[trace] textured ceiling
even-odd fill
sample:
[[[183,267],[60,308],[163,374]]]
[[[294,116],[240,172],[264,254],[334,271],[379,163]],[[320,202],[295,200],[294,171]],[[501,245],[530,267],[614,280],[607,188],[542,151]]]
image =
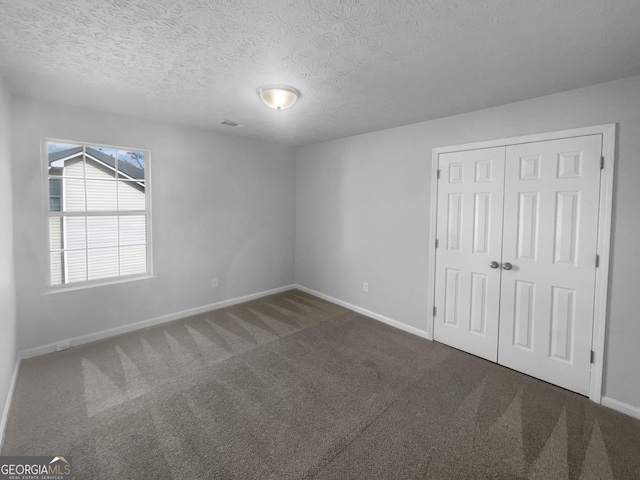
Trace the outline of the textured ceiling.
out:
[[[640,73],[640,0],[479,0],[286,2],[171,0],[0,0],[0,73],[13,93],[295,145],[308,144],[503,104]],[[293,108],[279,112],[266,108],[255,91],[264,84],[291,84],[303,93]],[[235,129],[219,125],[223,118],[245,123],[247,128]]]

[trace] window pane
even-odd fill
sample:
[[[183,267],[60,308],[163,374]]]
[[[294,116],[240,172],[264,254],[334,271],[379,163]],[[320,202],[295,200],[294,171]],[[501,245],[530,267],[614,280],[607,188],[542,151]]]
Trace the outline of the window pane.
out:
[[[88,254],[89,260],[89,280],[118,276],[118,249],[117,248],[104,248],[89,250]]]
[[[86,234],[85,217],[51,217],[49,230],[50,246],[50,250],[75,249],[86,249]]]
[[[62,207],[61,199],[62,199],[62,178],[49,178],[49,211],[61,211]]]
[[[53,142],[47,142],[47,153],[50,154],[65,151],[80,147],[76,144],[72,144]]]
[[[144,184],[136,182],[126,181],[120,181],[118,184],[118,193],[119,211],[145,210],[146,205]]]
[[[120,216],[120,245],[146,244],[146,219],[144,215],[136,215],[132,216]]]
[[[50,253],[51,271],[51,285],[59,285],[63,283],[63,274],[64,256],[64,252],[55,251]]]
[[[115,154],[115,150],[98,147],[86,147],[86,155],[85,174],[87,178],[105,179],[114,180],[116,176],[115,173],[116,163]]]
[[[62,248],[67,249],[86,249],[86,230],[85,217],[63,217]]]
[[[62,207],[63,211],[71,211],[75,212],[80,211],[85,211],[85,202],[84,179],[69,179],[65,178],[63,181],[63,190]]]
[[[83,147],[78,145],[52,142],[47,142],[48,170],[50,175],[59,175],[61,176],[66,174],[65,169],[69,164],[74,163],[75,176],[83,177]]]
[[[87,211],[113,211],[117,210],[116,191],[116,182],[112,181],[94,180],[90,180],[86,180],[87,187]]]
[[[115,171],[100,163],[93,162],[89,157],[86,165],[86,178],[92,179],[105,180],[115,180]]]
[[[86,261],[86,250],[79,250],[77,251],[68,251],[64,252],[65,261],[63,267],[65,271],[68,283],[78,282],[87,280]]]
[[[90,155],[91,154],[96,151],[100,153],[111,157],[115,159],[116,151],[114,148],[103,147],[93,146],[87,146],[87,151]]]
[[[62,185],[62,180],[59,178],[50,178],[49,181],[49,190],[50,196],[60,197],[61,195]]]
[[[120,254],[120,275],[127,275],[145,273],[147,270],[146,247],[145,245],[141,245],[137,246],[127,246],[121,247]]]
[[[87,218],[88,240],[88,248],[117,246],[118,242],[118,221],[116,216],[94,216]]]
[[[49,222],[50,223],[49,228],[50,250],[59,250],[63,249],[62,240],[62,217],[50,217]]]
[[[144,152],[124,151],[118,151],[118,177],[137,180],[145,180],[145,157]]]
[[[66,160],[65,160],[63,164],[62,175],[67,178],[84,178],[85,174],[84,164],[83,159],[81,154],[75,158]],[[54,173],[50,172],[52,174]]]

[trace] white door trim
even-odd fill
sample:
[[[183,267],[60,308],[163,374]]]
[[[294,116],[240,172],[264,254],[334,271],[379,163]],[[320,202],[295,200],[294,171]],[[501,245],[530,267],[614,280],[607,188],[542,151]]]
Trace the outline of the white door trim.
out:
[[[602,135],[602,154],[604,158],[604,168],[601,172],[597,250],[599,257],[599,267],[596,271],[594,315],[592,349],[596,354],[592,365],[589,398],[596,403],[601,403],[608,297],[610,249],[615,158],[616,124],[602,125],[529,135],[435,148],[432,152],[431,189],[428,276],[430,284],[427,294],[428,317],[426,330],[428,339],[433,340],[434,324],[433,314],[435,295],[435,279],[437,196],[438,159],[440,154],[452,152],[504,146],[588,135]]]

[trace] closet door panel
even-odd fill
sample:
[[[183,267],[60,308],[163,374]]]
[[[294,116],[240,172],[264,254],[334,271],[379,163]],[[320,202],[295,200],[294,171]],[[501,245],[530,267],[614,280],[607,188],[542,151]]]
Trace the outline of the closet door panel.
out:
[[[592,335],[600,175],[601,135],[579,137],[509,146],[506,150],[503,247],[502,263],[512,263],[512,270],[502,270],[498,363],[583,394],[588,394],[590,378],[590,356]]]
[[[437,235],[439,246],[436,252],[436,277],[435,294],[437,313],[434,320],[434,336],[436,340],[493,361],[497,361],[499,303],[500,289],[500,268],[490,268],[491,261],[500,262],[501,254],[505,147],[442,154],[439,158],[440,179],[438,185]]]

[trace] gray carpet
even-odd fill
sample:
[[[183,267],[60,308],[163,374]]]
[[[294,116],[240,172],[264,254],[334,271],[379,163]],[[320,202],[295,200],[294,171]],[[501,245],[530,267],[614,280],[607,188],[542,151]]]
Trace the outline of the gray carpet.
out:
[[[434,342],[424,340],[299,291],[295,290],[22,362],[2,455],[62,455],[71,457],[76,479],[299,479],[306,478],[329,479],[481,479],[640,479],[640,421],[597,405],[580,396]]]

